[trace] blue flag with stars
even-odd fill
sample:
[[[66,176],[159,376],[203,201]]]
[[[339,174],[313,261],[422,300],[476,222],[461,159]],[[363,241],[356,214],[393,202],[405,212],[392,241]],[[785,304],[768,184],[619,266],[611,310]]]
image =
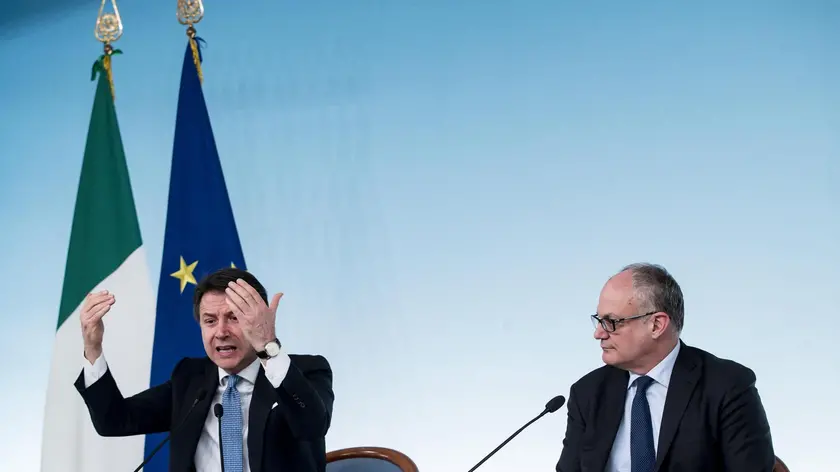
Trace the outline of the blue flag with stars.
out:
[[[222,268],[234,266],[246,270],[245,263],[202,89],[200,74],[201,52],[199,47],[200,39],[196,38],[195,43],[187,45],[183,63],[176,119],[162,263],[157,298],[156,324],[152,357],[150,385],[154,386],[166,382],[176,364],[184,357],[202,357],[206,355],[202,343],[199,325],[193,316],[193,295],[196,284],[204,275]],[[169,451],[167,443],[144,469],[145,472],[167,472]],[[146,435],[145,450],[147,455],[165,438],[165,434]],[[198,66],[194,60],[193,46],[197,49]]]

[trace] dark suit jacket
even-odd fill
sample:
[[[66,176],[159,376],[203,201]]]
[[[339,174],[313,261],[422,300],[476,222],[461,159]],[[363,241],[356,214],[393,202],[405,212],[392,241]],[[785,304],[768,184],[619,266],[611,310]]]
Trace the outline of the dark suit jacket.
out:
[[[330,425],[334,396],[332,389],[332,373],[328,361],[322,356],[290,355],[291,363],[286,377],[278,389],[273,389],[261,365],[250,404],[248,439],[249,461],[252,472],[286,471],[303,472],[325,472],[325,436]],[[80,374],[75,384],[87,406],[95,429],[101,436],[125,436],[166,432],[185,422],[171,435],[169,465],[170,472],[188,472],[194,469],[194,456],[201,432],[219,382],[218,368],[210,358],[184,358],[176,365],[169,381],[124,399],[109,371],[89,388],[84,389],[84,372]],[[202,400],[195,403],[201,391],[207,392]]]
[[[753,370],[731,361],[718,358],[709,353],[686,345],[681,341],[681,348],[674,366],[666,398],[657,448],[657,471],[704,472],[771,472],[775,458],[768,421],[755,385],[756,378]],[[557,472],[604,472],[624,412],[629,373],[611,366],[604,366],[586,375],[572,386],[567,407],[568,418],[563,450],[556,467]]]

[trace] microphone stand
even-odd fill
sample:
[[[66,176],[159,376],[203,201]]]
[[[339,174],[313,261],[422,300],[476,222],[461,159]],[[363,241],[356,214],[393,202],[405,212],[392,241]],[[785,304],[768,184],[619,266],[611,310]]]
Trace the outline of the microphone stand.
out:
[[[552,413],[560,409],[565,402],[565,398],[561,395],[558,395],[550,400],[546,405],[544,410],[538,415],[516,431],[467,472],[473,472],[509,442],[525,429],[548,413]]]
[[[219,446],[220,458],[221,472],[224,472],[225,470],[224,454],[222,440],[222,426],[221,419],[223,415],[223,409],[222,404],[218,403],[214,407],[214,414],[217,418],[218,422],[218,428]]]

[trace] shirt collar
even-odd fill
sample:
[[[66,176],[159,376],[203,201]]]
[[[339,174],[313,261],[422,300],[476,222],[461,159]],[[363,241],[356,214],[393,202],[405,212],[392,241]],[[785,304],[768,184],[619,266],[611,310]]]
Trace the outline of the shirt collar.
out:
[[[240,379],[246,380],[252,384],[255,384],[257,376],[259,372],[260,364],[259,359],[255,359],[253,362],[236,374],[240,377]],[[227,383],[227,378],[230,374],[219,367],[219,386],[225,387]]]
[[[646,376],[651,378],[656,382],[668,388],[671,376],[680,348],[681,342],[678,340],[677,344],[668,355],[646,374]],[[635,380],[641,376],[641,375],[630,372],[627,388],[629,389]]]

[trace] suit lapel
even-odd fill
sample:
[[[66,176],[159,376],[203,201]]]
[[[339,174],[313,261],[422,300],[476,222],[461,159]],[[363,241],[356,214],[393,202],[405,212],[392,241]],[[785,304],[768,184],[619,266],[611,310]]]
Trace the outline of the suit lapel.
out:
[[[185,421],[181,430],[172,435],[172,453],[178,453],[178,464],[172,470],[192,470],[194,455],[215,393],[219,384],[218,369],[213,363],[208,360],[203,376],[196,378],[189,388],[182,407],[183,416],[176,421],[180,422],[184,418],[193,402],[197,398],[199,390],[204,389],[206,393],[204,399],[196,404]]]
[[[248,422],[248,443],[250,468],[252,472],[260,472],[262,469],[261,459],[262,461],[264,443],[263,439],[267,420],[276,396],[275,392],[271,384],[265,376],[263,367],[261,365],[257,376],[251,401]]]
[[[680,352],[675,363],[671,378],[665,403],[659,437],[656,466],[654,470],[659,470],[668,452],[679,426],[682,417],[701,375],[700,361],[691,348],[680,341],[681,345]]]
[[[629,374],[625,371],[618,369],[610,369],[611,371],[607,379],[601,402],[595,406],[601,411],[594,414],[599,418],[595,430],[604,432],[595,439],[595,453],[593,457],[597,457],[596,470],[604,470],[612,448],[624,411]]]

